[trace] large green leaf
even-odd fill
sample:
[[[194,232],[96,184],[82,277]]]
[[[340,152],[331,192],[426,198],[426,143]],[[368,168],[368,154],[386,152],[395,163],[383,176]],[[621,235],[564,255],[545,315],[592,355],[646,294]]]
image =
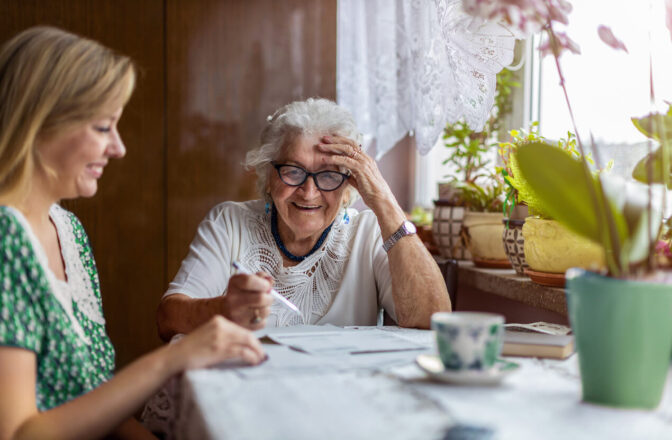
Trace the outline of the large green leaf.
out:
[[[623,216],[606,197],[597,178],[592,175],[583,162],[570,156],[563,150],[542,142],[535,142],[520,147],[516,155],[520,170],[537,198],[542,200],[544,205],[552,217],[574,232],[602,245],[605,251],[609,268],[613,275],[619,275],[623,269],[627,267],[627,261],[623,260],[622,246],[628,235],[628,228]]]
[[[599,218],[589,185],[597,186],[594,180],[587,182],[581,162],[572,158],[565,152],[553,146],[544,143],[534,142],[520,147],[516,155],[519,168],[529,186],[538,198],[542,200],[550,215],[577,233],[601,244],[602,227],[599,223]]]

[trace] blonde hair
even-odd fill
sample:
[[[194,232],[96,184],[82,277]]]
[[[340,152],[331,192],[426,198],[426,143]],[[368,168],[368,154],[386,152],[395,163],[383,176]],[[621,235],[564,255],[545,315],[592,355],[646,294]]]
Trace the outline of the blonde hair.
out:
[[[38,139],[46,139],[75,124],[83,122],[96,116],[111,104],[125,105],[135,86],[135,68],[130,58],[118,54],[96,42],[52,27],[32,27],[20,33],[6,43],[0,51],[0,203],[20,203],[28,194],[34,170],[44,168],[36,146]]]
[[[332,101],[322,98],[309,98],[304,101],[296,101],[279,108],[273,115],[268,118],[268,122],[261,134],[260,145],[247,153],[244,165],[247,169],[254,169],[257,175],[257,189],[262,197],[269,201],[271,197],[267,194],[268,176],[272,169],[272,161],[277,158],[281,148],[299,136],[308,134],[327,135],[336,135],[350,138],[361,144],[361,135],[358,131],[354,120],[350,112]],[[358,197],[358,192],[354,187],[348,186],[346,192],[346,207],[352,204]]]

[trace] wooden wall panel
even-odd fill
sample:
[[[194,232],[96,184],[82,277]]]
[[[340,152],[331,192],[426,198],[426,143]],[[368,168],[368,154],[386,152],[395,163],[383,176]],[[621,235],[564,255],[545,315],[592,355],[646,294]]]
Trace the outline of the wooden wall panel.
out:
[[[39,24],[50,24],[94,39],[134,58],[141,71],[136,91],[120,122],[120,131],[128,150],[126,158],[109,163],[100,182],[98,194],[92,199],[67,202],[66,207],[74,211],[82,221],[92,243],[99,270],[108,332],[117,350],[117,365],[121,366],[159,344],[155,324],[155,312],[158,299],[164,289],[164,163],[163,26],[164,4],[162,0],[70,0],[66,1],[0,0],[0,41],[4,41],[27,27]]]
[[[108,331],[117,350],[119,367],[158,345],[154,313],[160,297],[177,270],[201,218],[219,201],[256,198],[253,174],[243,171],[241,163],[247,150],[256,145],[267,115],[289,101],[315,96],[335,99],[336,49],[336,0],[190,0],[0,0],[0,43],[31,25],[50,24],[87,36],[133,57],[141,70],[137,89],[119,125],[128,150],[126,159],[109,163],[95,198],[63,203],[80,217],[91,239],[99,270]]]
[[[317,96],[335,99],[336,43],[336,0],[298,0],[284,1],[262,0],[203,0],[193,1],[167,0],[166,18],[167,40],[167,160],[166,164],[167,194],[167,282],[172,279],[186,253],[200,221],[210,208],[221,201],[257,198],[254,187],[254,176],[243,171],[241,164],[247,151],[257,144],[259,135],[267,116],[280,106],[294,100]]]

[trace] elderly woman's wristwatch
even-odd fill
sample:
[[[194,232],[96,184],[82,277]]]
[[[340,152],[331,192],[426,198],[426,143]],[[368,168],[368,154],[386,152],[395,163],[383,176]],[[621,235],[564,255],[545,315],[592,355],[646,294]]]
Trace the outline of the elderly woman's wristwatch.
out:
[[[392,234],[383,244],[383,249],[387,252],[403,237],[409,235],[416,234],[417,230],[414,224],[411,221],[407,220],[402,223],[402,224],[397,231]]]

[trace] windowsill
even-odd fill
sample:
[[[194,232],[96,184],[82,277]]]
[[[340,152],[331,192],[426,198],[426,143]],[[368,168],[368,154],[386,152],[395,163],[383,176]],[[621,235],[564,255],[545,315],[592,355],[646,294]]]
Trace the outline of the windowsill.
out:
[[[547,310],[567,317],[565,289],[542,286],[533,282],[527,277],[517,275],[513,269],[488,269],[475,267],[472,261],[460,261],[458,272],[458,296],[466,288],[476,289],[528,305],[537,308]]]
[[[564,289],[543,286],[532,282],[529,278],[516,275],[513,269],[492,269],[478,268],[470,261],[458,261],[456,265],[454,260],[447,260],[438,256],[434,256],[445,278],[451,298],[453,310],[460,311],[477,311],[495,313],[504,315],[507,322],[526,323],[542,321],[568,325],[566,298]]]

